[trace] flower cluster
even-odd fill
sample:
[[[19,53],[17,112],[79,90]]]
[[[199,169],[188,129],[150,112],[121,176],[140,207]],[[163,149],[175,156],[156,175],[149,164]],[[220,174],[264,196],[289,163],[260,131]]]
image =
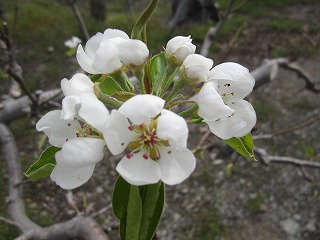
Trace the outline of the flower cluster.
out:
[[[148,49],[144,42],[131,38],[121,30],[108,29],[103,33],[98,33],[89,40],[84,47],[79,45],[77,51],[77,60],[82,69],[91,75],[77,73],[69,80],[64,78],[61,82],[61,87],[65,97],[62,102],[62,109],[49,112],[40,119],[36,126],[38,131],[42,131],[48,136],[49,144],[62,149],[55,153],[56,164],[51,174],[51,179],[64,189],[73,189],[85,183],[92,175],[96,164],[103,159],[106,146],[113,155],[124,154],[116,168],[119,174],[129,183],[138,186],[156,183],[160,180],[166,184],[173,185],[182,182],[194,171],[196,163],[194,155],[187,147],[188,129],[186,120],[171,110],[170,104],[175,100],[176,93],[185,84],[203,84],[195,104],[199,109],[195,114],[203,120],[214,134],[223,139],[246,136],[256,123],[256,115],[250,103],[243,99],[252,91],[255,81],[247,69],[236,63],[223,63],[212,68],[213,61],[195,53],[196,48],[190,37],[175,37],[168,42],[163,53],[150,58]],[[126,74],[129,70],[139,79],[140,92],[136,91]],[[159,67],[153,70],[152,63],[161,57],[165,61],[163,72],[159,74]],[[169,92],[170,81],[178,72],[179,76],[172,91]],[[156,88],[156,80],[160,87]]]

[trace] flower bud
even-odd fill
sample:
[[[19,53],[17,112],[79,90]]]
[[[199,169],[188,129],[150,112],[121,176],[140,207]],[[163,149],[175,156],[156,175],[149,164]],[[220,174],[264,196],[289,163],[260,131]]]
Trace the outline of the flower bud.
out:
[[[205,82],[207,81],[209,76],[209,72],[213,65],[213,61],[210,59],[198,54],[189,54],[191,55],[187,56],[182,65],[180,69],[180,75],[184,80],[185,82],[190,83],[196,84],[201,82]]]
[[[130,68],[135,67],[139,67],[144,64],[149,54],[147,47],[142,41],[134,39],[130,39],[128,35],[124,32],[120,30],[114,29],[108,29],[103,33],[97,33],[96,35],[89,39],[84,49],[80,44],[77,51],[77,58],[78,62],[82,69],[89,73],[94,74],[110,74],[116,71],[121,69],[124,65]]]
[[[180,66],[187,56],[195,53],[196,46],[190,42],[193,40],[189,37],[191,36],[185,37],[181,36],[177,36],[168,41],[165,51],[166,56],[169,61],[174,63],[176,65]]]

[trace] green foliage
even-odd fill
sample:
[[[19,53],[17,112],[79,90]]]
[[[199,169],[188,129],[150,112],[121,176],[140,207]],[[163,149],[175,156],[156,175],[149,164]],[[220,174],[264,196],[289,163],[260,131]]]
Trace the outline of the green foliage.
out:
[[[201,217],[201,221],[195,222],[195,232],[194,236],[197,236],[197,239],[217,239],[217,237],[222,236],[224,233],[224,226],[221,222],[219,213],[216,209],[212,210],[209,209],[209,210],[204,213]]]
[[[255,160],[253,149],[253,142],[252,138],[251,133],[249,133],[245,136],[240,138],[238,137],[234,137],[230,139],[223,141],[225,142],[230,146],[237,152],[239,153],[246,158],[248,158],[252,160]]]
[[[278,31],[281,32],[290,33],[297,32],[301,31],[303,26],[301,22],[297,20],[293,19],[281,18],[276,19],[272,19],[272,20],[268,22],[268,27],[272,30]]]
[[[246,203],[246,206],[250,213],[253,214],[257,214],[262,212],[262,204],[264,203],[265,199],[261,194],[258,194],[257,196],[249,198]]]
[[[61,148],[53,147],[55,146],[50,146],[43,151],[38,160],[38,161],[31,165],[29,169],[26,171],[25,175],[30,178],[42,178],[49,177],[53,169],[56,164],[55,157],[55,153],[61,150]]]
[[[15,239],[20,235],[18,230],[16,229],[15,229],[9,225],[8,225],[4,223],[0,222],[0,239]]]
[[[114,189],[112,202],[114,215],[120,220],[120,235],[122,240],[147,240],[152,238],[158,226],[163,210],[165,197],[164,188],[164,184],[161,182],[155,184],[142,186],[138,187],[138,186],[131,185],[125,181],[122,177],[119,177],[117,181]]]

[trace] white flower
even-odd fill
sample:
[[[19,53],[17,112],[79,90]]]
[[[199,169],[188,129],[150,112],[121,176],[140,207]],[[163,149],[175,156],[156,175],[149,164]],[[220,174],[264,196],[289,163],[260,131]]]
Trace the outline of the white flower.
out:
[[[127,148],[129,152],[125,155],[119,163],[116,168],[120,175],[129,183],[135,185],[143,185],[155,183],[161,180],[165,183],[171,185],[177,184],[183,181],[193,172],[196,162],[195,158],[192,153],[187,147],[188,128],[184,119],[171,111],[163,109],[165,103],[163,99],[152,95],[137,95],[127,101],[117,110],[112,110],[108,123],[103,131],[104,135],[108,136],[105,140],[110,151],[115,155],[120,153]]]
[[[251,92],[254,86],[255,80],[246,68],[236,63],[230,63],[232,62],[218,65],[211,70],[209,80],[201,89],[198,96],[199,114],[208,125],[210,129],[214,134],[223,139],[229,139],[233,137],[240,137],[244,136],[250,132],[256,123],[256,114],[251,104],[243,99],[245,97]]]
[[[180,69],[180,73],[183,75],[187,82],[198,83],[207,81],[209,76],[209,72],[213,65],[213,61],[210,59],[198,54],[191,54],[186,57]]]
[[[185,37],[181,36],[177,36],[168,41],[165,51],[166,55],[170,58],[170,55],[174,56],[178,61],[179,62],[183,62],[186,58],[188,55],[193,54],[195,53],[196,47],[195,45],[191,43],[192,41],[193,40],[189,37],[191,36]]]
[[[80,95],[82,93],[94,93],[94,89],[93,88],[94,84],[93,83],[87,75],[81,73],[77,73],[69,80],[65,78],[61,80],[61,87],[63,94],[64,92],[65,97],[62,102],[62,106],[61,117],[66,120],[70,120],[74,118],[76,112],[79,108],[80,102],[81,104]]]
[[[92,176],[96,163],[102,160],[105,143],[100,132],[103,125],[105,125],[109,117],[109,113],[105,106],[92,94],[84,93],[80,95],[82,103],[77,115],[79,115],[79,119],[65,120],[60,118],[61,112],[60,110],[55,110],[47,113],[40,119],[36,125],[36,129],[39,131],[43,131],[49,138],[49,143],[62,149],[55,154],[56,164],[53,170],[50,177],[54,181],[63,189],[72,189],[78,187],[88,181],[91,176]]]
[[[114,29],[106,29],[104,33],[97,33],[96,35],[89,39],[85,46],[85,50],[81,45],[78,46],[77,53],[77,58],[78,62],[82,69],[89,73],[96,74],[109,74],[119,69],[124,65],[128,67],[136,66],[140,66],[144,64],[149,54],[147,47],[142,41],[134,39],[130,39],[128,35],[124,32],[120,30]]]
[[[81,39],[76,36],[72,36],[71,38],[66,40],[64,43],[65,46],[72,49],[72,48],[76,48],[78,45],[79,44],[82,42]]]

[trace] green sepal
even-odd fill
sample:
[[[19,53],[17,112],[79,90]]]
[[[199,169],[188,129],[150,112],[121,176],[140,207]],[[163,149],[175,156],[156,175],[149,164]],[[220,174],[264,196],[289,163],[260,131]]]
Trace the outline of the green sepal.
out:
[[[204,119],[202,117],[198,116],[194,116],[196,115],[193,116],[191,121],[193,122],[191,123],[199,124],[203,124],[204,122],[203,121]]]
[[[165,197],[164,188],[164,184],[161,182],[154,184],[142,186],[135,186],[128,183],[120,176],[116,182],[113,194],[112,202],[114,215],[120,220],[120,234],[121,240],[149,240],[153,237],[161,218],[163,210]]]
[[[89,75],[89,78],[94,82],[99,82],[102,80],[100,79],[102,76],[102,74],[91,74],[93,75]]]
[[[105,76],[107,77],[101,78],[101,80],[99,86],[102,92],[105,94],[111,95],[117,92],[123,92],[124,90],[113,77],[109,76]]]
[[[256,160],[254,156],[253,147],[253,142],[251,133],[249,133],[245,136],[240,138],[238,137],[234,137],[230,139],[223,141],[225,142],[230,146],[237,152],[243,156],[252,160]]]
[[[37,161],[33,164],[30,167],[24,174],[26,177],[33,178],[42,178],[49,177],[52,171],[56,164],[55,157],[55,153],[61,150],[61,148],[53,147],[55,146],[50,146],[44,150]]]
[[[135,94],[130,92],[126,92],[124,91],[122,92],[117,92],[111,95],[111,97],[113,97],[120,101],[124,102],[131,98],[131,97],[135,96]]]

